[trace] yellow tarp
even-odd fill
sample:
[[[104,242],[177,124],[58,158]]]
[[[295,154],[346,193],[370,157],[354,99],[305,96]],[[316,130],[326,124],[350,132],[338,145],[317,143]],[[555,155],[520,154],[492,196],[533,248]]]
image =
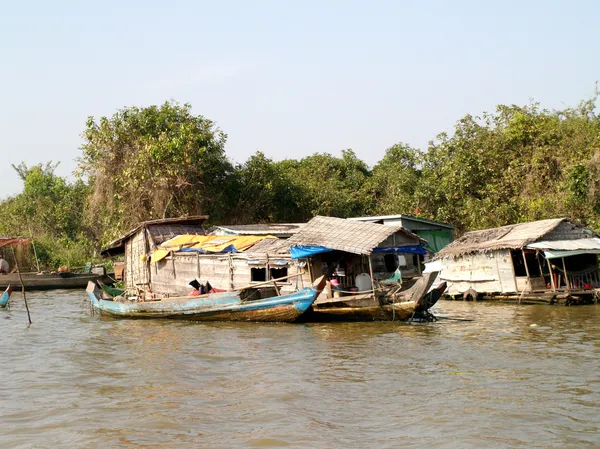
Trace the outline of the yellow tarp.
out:
[[[271,236],[217,236],[185,235],[177,236],[163,243],[153,252],[150,262],[155,263],[165,258],[171,252],[177,252],[184,248],[199,250],[203,252],[214,253],[219,253],[228,247],[233,246],[237,251],[242,252],[250,248],[260,241],[268,238],[272,239],[277,237]]]

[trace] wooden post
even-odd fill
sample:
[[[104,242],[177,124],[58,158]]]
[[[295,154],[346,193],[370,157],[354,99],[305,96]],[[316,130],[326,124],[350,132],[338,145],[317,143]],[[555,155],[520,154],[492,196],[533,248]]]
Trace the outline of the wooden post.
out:
[[[272,282],[277,294],[277,296],[281,296],[280,290],[278,286],[277,285],[276,281],[274,281]]]
[[[552,268],[552,264],[550,260],[548,259],[546,259],[548,264],[550,277],[551,281],[551,285],[553,292],[556,292],[557,286],[555,285],[554,274]]]
[[[527,280],[530,292],[531,290],[532,292],[531,279],[527,263],[526,256],[523,248],[522,250],[522,254],[526,272],[527,276]]]
[[[12,253],[15,260],[15,266],[16,266],[19,277],[20,283],[21,283],[22,293],[24,300],[28,317],[29,324],[32,324],[30,313],[27,302],[26,297],[25,289],[21,273],[16,256],[15,252],[14,247],[11,246]]]
[[[228,259],[229,275],[230,289],[234,290],[234,271],[233,267],[232,256],[230,252],[228,255]],[[268,264],[267,262],[266,269],[267,274],[268,272]]]
[[[420,274],[422,274],[422,267],[420,258],[420,254],[417,254],[418,268],[419,275]]]
[[[370,253],[368,257],[369,263],[369,267],[371,279],[373,296],[374,300],[376,300],[375,289],[374,278],[372,266],[371,254]]]
[[[569,291],[571,288],[567,273],[565,261],[563,256],[562,258],[562,262],[564,273],[565,279],[565,283]]]

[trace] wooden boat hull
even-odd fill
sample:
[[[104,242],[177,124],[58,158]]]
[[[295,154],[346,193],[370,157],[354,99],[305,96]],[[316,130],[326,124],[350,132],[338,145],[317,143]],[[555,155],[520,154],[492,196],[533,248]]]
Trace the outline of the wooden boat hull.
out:
[[[4,308],[7,307],[11,293],[12,293],[12,286],[8,285],[0,298],[0,308]]]
[[[193,297],[171,298],[155,301],[137,302],[122,302],[105,300],[101,299],[101,292],[97,285],[90,282],[87,289],[94,310],[104,315],[123,318],[158,318],[179,319],[197,321],[240,321],[273,322],[289,322],[294,321],[304,313],[311,306],[323,286],[314,286],[289,295],[275,297],[250,301],[242,301],[239,292],[228,292],[211,294],[200,297]]]
[[[440,298],[446,287],[444,283],[428,292],[438,273],[425,275],[407,289],[397,293],[396,301],[385,298],[374,298],[372,294],[366,294],[329,299],[322,302],[317,301],[312,307],[310,312],[303,318],[307,321],[384,321],[407,320],[413,318],[425,318],[429,316],[427,312]]]
[[[400,303],[384,305],[359,306],[341,307],[313,307],[310,314],[307,315],[307,319],[318,321],[392,321],[394,320],[403,321],[411,318],[416,312],[418,305],[414,300]]]
[[[75,274],[71,273],[57,274],[45,274],[39,275],[36,273],[21,273],[23,284],[26,291],[35,290],[68,289],[82,289],[86,287],[90,281],[94,282],[99,281],[110,283],[113,281],[107,275],[87,274]],[[0,274],[0,289],[6,288],[10,285],[21,287],[21,283],[18,273]]]

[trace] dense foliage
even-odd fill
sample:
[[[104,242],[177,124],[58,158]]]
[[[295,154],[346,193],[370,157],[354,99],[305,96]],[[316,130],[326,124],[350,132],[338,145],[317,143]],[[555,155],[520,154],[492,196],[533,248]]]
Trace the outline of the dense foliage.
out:
[[[160,106],[124,108],[109,118],[89,119],[85,130],[78,181],[70,183],[54,174],[55,164],[15,167],[24,182],[23,192],[0,203],[0,234],[34,236],[41,242],[42,257],[48,265],[84,260],[103,244],[142,220],[201,213],[210,215],[212,223],[302,222],[317,214],[344,217],[372,214],[411,214],[456,225],[458,232],[565,215],[600,230],[600,120],[594,111],[595,97],[575,107],[559,111],[548,111],[535,104],[523,106],[498,106],[495,112],[476,117],[468,115],[458,121],[452,134],[440,134],[424,152],[401,143],[389,147],[381,161],[371,168],[351,150],[343,150],[340,156],[317,153],[299,160],[272,161],[259,151],[242,164],[234,165],[225,156],[226,135],[208,119],[192,114],[190,105],[168,102]]]

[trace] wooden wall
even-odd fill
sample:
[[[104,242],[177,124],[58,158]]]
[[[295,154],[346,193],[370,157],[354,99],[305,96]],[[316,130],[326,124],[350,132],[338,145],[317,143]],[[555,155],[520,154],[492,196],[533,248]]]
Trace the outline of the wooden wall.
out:
[[[208,281],[213,287],[227,290],[246,286],[251,284],[251,267],[265,267],[268,262],[254,263],[250,265],[248,258],[245,254],[233,254],[229,255],[219,254],[210,255],[197,253],[181,252],[167,257],[155,264],[151,264],[152,289],[154,293],[174,295],[187,295],[194,289],[188,284],[195,279],[203,284]],[[296,290],[296,280],[292,279],[279,285],[283,293],[290,293]],[[288,274],[296,274],[296,263],[290,260],[288,266]],[[307,272],[303,277],[305,286],[310,285],[309,276]],[[298,287],[302,289],[302,283],[299,278]],[[281,265],[272,265],[273,269]]]
[[[148,289],[147,288],[151,280],[149,270],[149,265],[147,251],[147,239],[145,229],[142,229],[125,242],[125,285],[127,290],[131,295],[137,292],[136,288]]]

